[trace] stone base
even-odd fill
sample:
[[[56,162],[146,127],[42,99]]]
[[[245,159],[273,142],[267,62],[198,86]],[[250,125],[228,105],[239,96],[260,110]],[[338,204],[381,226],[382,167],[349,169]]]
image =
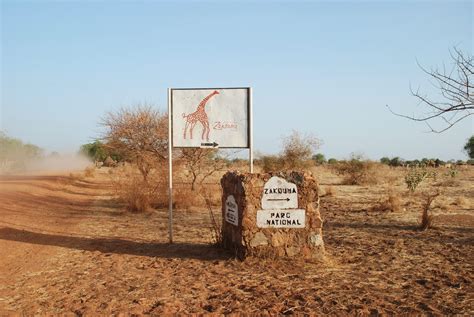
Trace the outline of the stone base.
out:
[[[223,244],[225,248],[233,252],[242,260],[247,256],[266,257],[282,257],[312,259],[322,259],[324,252],[324,244],[322,236],[322,222],[319,210],[319,187],[317,181],[311,175],[300,172],[288,172],[257,174],[229,172],[220,179],[223,190],[222,205],[222,226]],[[257,223],[257,212],[262,209],[262,196],[265,183],[273,176],[278,176],[297,186],[297,208],[305,210],[304,228],[258,228]],[[230,195],[234,197],[238,218],[237,225],[233,224],[226,220],[227,203]],[[234,203],[230,206],[234,209]],[[289,208],[288,212],[293,211]]]

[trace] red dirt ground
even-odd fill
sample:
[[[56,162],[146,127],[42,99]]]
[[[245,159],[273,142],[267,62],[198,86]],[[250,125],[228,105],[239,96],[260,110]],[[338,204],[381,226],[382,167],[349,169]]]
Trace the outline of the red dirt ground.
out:
[[[250,259],[241,262],[210,245],[211,235],[209,213],[177,211],[175,222],[175,244],[167,245],[167,218],[166,209],[144,214],[129,214],[113,199],[108,179],[100,173],[92,178],[81,178],[62,175],[0,176],[0,315],[13,313],[86,315],[127,313],[159,315],[166,313],[252,313],[275,314],[304,313],[340,315],[416,314],[451,315],[474,315],[473,280],[474,249],[473,204],[473,176],[467,175],[458,188],[449,189],[451,197],[462,195],[466,201],[464,206],[438,215],[435,229],[420,231],[416,229],[418,212],[407,204],[405,210],[393,213],[372,211],[368,207],[380,193],[377,188],[335,185],[336,194],[322,198],[322,213],[325,222],[323,234],[328,255],[326,262],[316,263]]]

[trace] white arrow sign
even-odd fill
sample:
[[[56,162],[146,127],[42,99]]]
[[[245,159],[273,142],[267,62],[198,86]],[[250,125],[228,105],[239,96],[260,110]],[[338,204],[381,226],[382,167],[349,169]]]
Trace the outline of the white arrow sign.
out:
[[[265,184],[261,202],[262,206],[262,209],[294,209],[298,208],[298,203],[297,188],[296,184],[291,183],[280,177],[272,176]]]

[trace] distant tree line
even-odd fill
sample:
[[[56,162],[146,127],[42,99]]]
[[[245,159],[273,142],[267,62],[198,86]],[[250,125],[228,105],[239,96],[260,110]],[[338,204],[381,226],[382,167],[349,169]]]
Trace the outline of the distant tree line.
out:
[[[5,133],[0,131],[0,171],[14,171],[23,170],[26,166],[27,162],[42,157],[44,151],[39,147],[33,144],[25,143],[19,139],[10,137]]]

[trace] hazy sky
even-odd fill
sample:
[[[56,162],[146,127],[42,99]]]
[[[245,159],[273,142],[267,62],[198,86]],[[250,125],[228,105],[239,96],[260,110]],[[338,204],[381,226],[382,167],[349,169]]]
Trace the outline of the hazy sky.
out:
[[[417,65],[417,60],[426,67],[450,65],[449,49],[456,46],[469,54],[473,54],[473,2],[439,1],[308,2],[238,1],[178,1],[168,2],[152,1],[130,2],[102,1],[32,2],[3,0],[1,6],[1,94],[0,129],[13,136],[51,150],[72,151],[97,136],[99,119],[106,111],[146,102],[166,111],[167,87],[231,87],[252,86],[254,91],[254,133],[255,149],[266,154],[279,152],[282,136],[290,133],[292,129],[313,133],[325,141],[320,151],[328,157],[345,158],[352,152],[364,153],[369,158],[378,159],[383,156],[400,156],[404,158],[432,157],[466,159],[461,147],[473,133],[473,119],[467,119],[443,134],[426,133],[428,126],[393,116],[384,105],[389,104],[394,110],[409,114],[422,114],[426,111],[410,93],[409,85],[420,88],[433,96],[437,93]]]

